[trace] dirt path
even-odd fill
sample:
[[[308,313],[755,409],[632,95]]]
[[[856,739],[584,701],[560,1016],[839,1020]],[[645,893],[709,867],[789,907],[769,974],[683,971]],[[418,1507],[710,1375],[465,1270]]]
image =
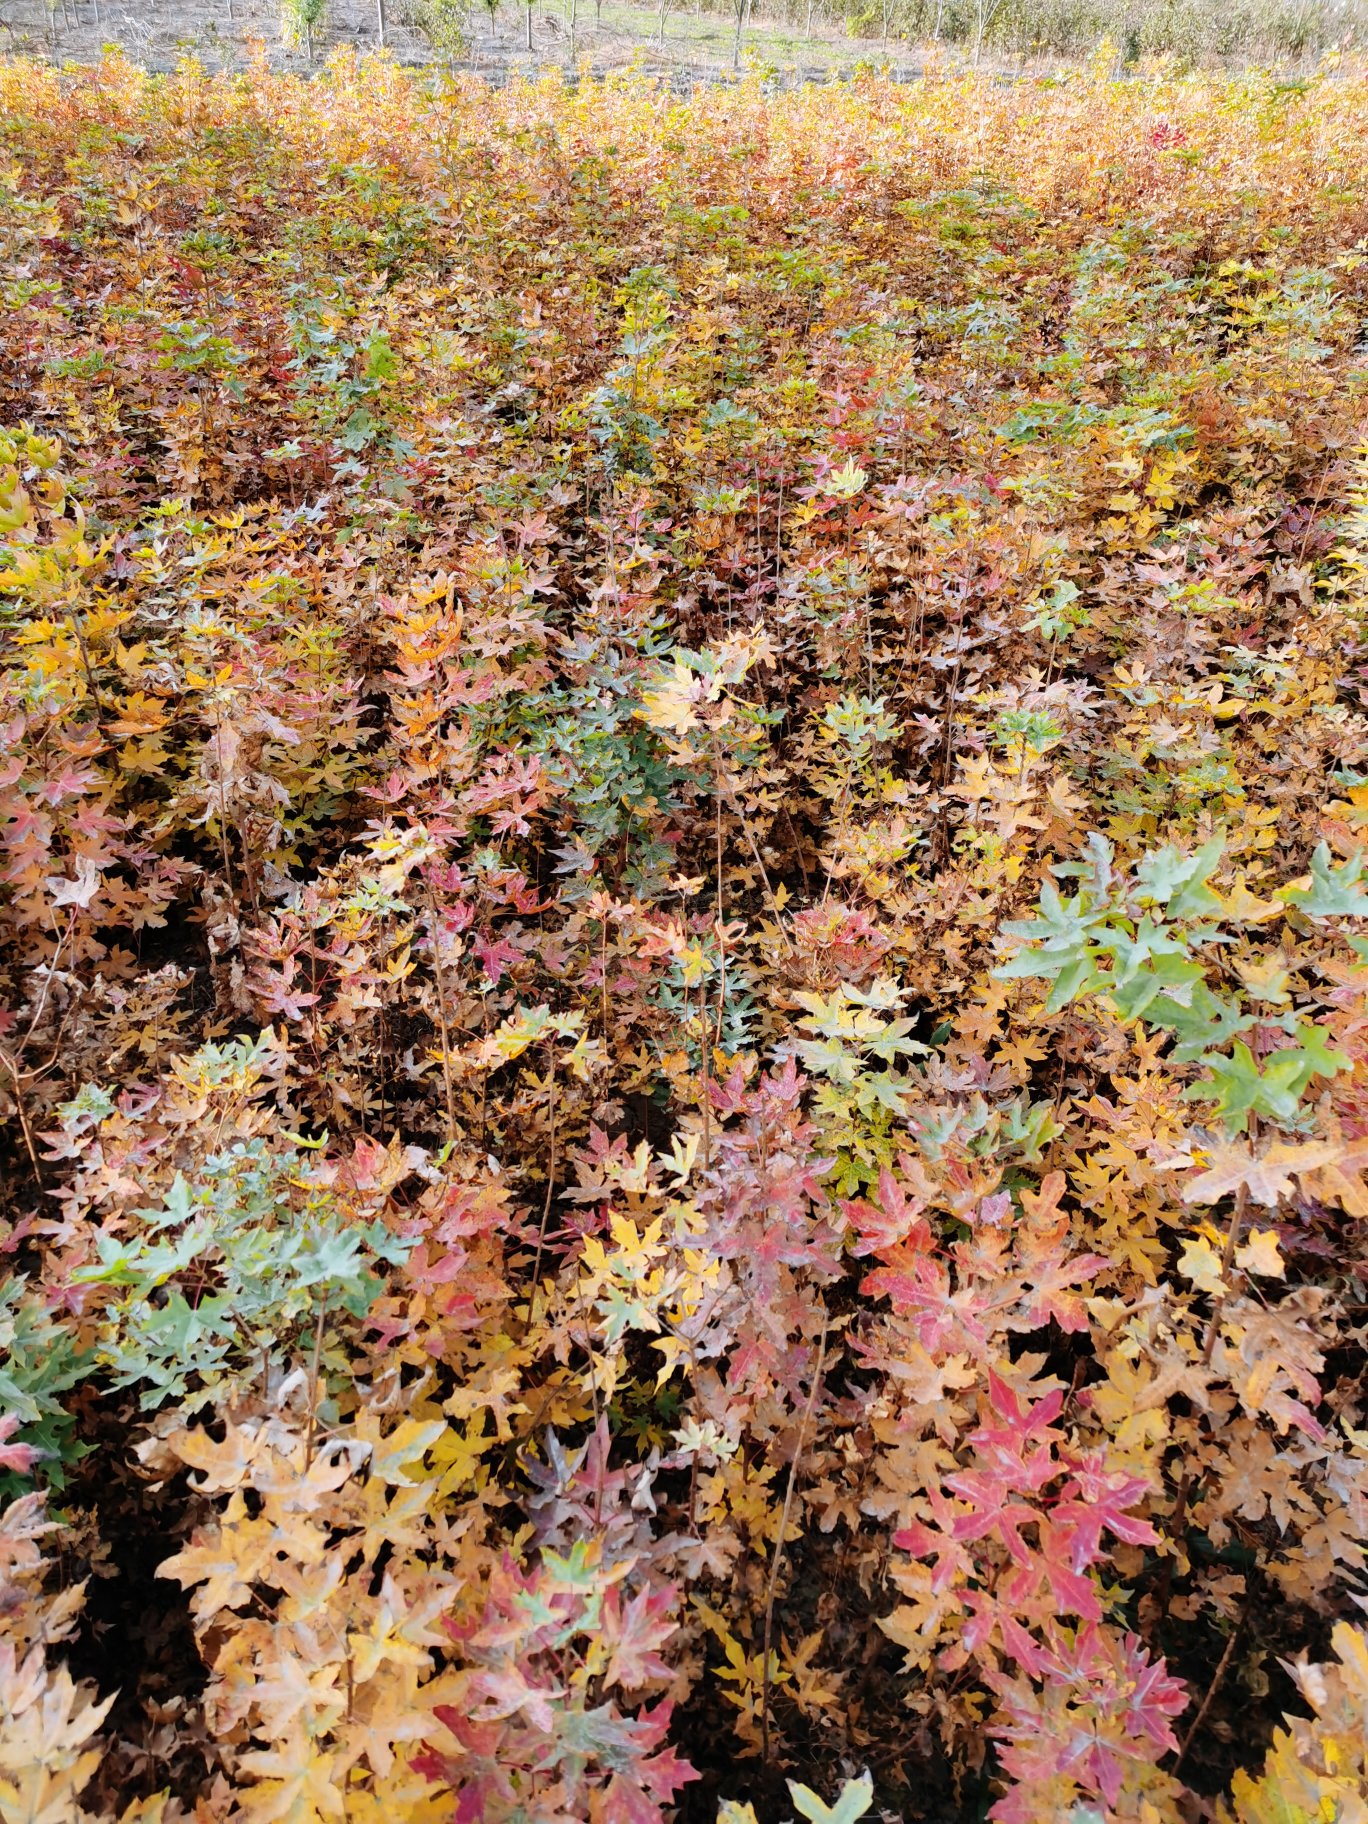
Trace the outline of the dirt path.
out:
[[[105,44],[116,43],[145,68],[170,69],[189,52],[210,69],[243,67],[251,40],[263,40],[272,63],[304,71],[310,66],[304,50],[292,50],[282,41],[280,0],[53,0],[52,11],[44,0],[0,0],[0,50],[81,62],[97,61]],[[664,45],[654,44],[655,10],[612,5],[597,19],[593,0],[578,0],[574,35],[567,29],[560,4],[533,7],[533,52],[526,51],[526,10],[514,0],[504,0],[494,32],[484,11],[472,9],[469,46],[456,66],[501,81],[513,72],[557,64],[569,71],[586,58],[596,73],[637,59],[678,79],[714,79],[729,68],[732,28],[726,18],[672,13]],[[880,47],[829,36],[799,41],[757,23],[750,44],[797,77],[828,77],[850,67],[861,56],[877,55]],[[342,44],[364,52],[380,46],[378,0],[330,0],[327,24],[314,38],[315,65]],[[385,47],[400,63],[425,64],[435,61],[430,46],[410,22],[404,0],[385,0]]]
[[[208,68],[239,67],[245,62],[252,39],[263,40],[273,63],[306,70],[309,61],[303,51],[291,51],[282,40],[280,0],[64,0],[51,16],[43,0],[0,0],[0,24],[8,28],[9,48],[78,61],[95,60],[106,43],[118,43],[131,57],[150,68],[170,68],[184,53],[193,52]],[[347,44],[365,52],[380,43],[376,0],[331,0],[326,26],[315,35],[315,62],[321,62],[333,48]],[[406,21],[406,9],[392,1],[386,6],[386,47],[399,61],[417,63],[432,61],[428,44]],[[482,46],[488,59],[506,65],[516,52],[511,33],[506,28],[493,45]]]

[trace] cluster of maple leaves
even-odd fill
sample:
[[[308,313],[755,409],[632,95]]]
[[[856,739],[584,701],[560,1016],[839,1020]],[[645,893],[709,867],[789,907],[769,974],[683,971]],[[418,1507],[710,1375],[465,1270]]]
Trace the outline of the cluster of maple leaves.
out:
[[[1368,459],[1364,458],[1368,77],[1071,77],[671,97],[641,79],[486,87],[339,58],[319,78],[148,76],[115,56],[90,72],[0,64],[0,1111],[6,1123],[0,1305],[0,1816],[6,1824],[768,1820],[924,1816],[1269,1824],[1361,1816],[1367,1800],[1368,887]]]

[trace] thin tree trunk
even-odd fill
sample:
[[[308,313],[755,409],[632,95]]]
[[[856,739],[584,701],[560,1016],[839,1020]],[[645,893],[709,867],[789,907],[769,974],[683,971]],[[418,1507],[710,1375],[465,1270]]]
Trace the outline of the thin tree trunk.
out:
[[[814,0],[807,0],[806,23],[806,38],[809,43],[812,39],[813,31]]]
[[[386,21],[384,0],[376,0],[378,43],[383,48],[386,44]]]
[[[532,0],[526,0],[526,29],[525,48],[530,52],[533,48],[532,11],[533,11]]]
[[[742,45],[745,28],[749,20],[751,8],[751,0],[735,0],[737,23],[733,50],[732,69],[739,70]]]

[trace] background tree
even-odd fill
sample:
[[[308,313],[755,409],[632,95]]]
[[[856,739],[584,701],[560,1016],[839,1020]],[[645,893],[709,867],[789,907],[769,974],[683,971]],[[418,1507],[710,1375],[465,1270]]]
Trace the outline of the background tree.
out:
[[[328,0],[283,0],[282,13],[282,31],[287,45],[296,49],[303,43],[308,60],[312,64],[314,57],[314,33],[325,24]]]
[[[435,54],[448,61],[460,57],[468,49],[468,36],[466,30],[467,7],[466,0],[420,0],[413,17],[413,22]]]
[[[973,62],[976,69],[979,64],[985,35],[1002,7],[1003,0],[974,0],[975,8],[975,34]]]
[[[749,23],[752,9],[752,0],[732,0],[735,18],[735,32],[732,57],[732,69],[739,70],[744,36],[747,27]]]

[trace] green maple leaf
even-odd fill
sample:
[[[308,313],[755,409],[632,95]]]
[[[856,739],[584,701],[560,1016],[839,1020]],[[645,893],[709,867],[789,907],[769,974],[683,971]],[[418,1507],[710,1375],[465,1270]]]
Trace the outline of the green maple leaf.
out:
[[[1256,1023],[1255,1016],[1242,1012],[1236,1001],[1215,993],[1201,980],[1193,984],[1182,1000],[1168,994],[1162,995],[1152,1005],[1148,1014],[1151,1023],[1174,1033],[1177,1042],[1171,1055],[1174,1063],[1205,1061],[1210,1053]]]
[[[1142,902],[1147,900],[1164,906],[1172,919],[1183,919],[1206,916],[1219,911],[1222,903],[1206,883],[1220,862],[1224,847],[1224,837],[1215,836],[1192,855],[1185,855],[1172,844],[1144,856],[1135,870]]]
[[[1170,995],[1176,1005],[1182,1006],[1181,998],[1190,995],[1193,986],[1202,980],[1203,970],[1177,949],[1165,954],[1154,955],[1151,967],[1144,965],[1145,946],[1136,946],[1133,956],[1125,959],[1124,967],[1108,986],[1109,995],[1119,1014],[1126,1019],[1137,1019],[1146,1014],[1158,1024],[1167,1025],[1168,1021],[1160,1015],[1148,1012],[1161,996]]]
[[[1353,1068],[1353,1061],[1349,1055],[1331,1048],[1325,1029],[1311,1022],[1298,1022],[1296,1037],[1300,1046],[1294,1051],[1276,1054],[1296,1059],[1298,1071],[1298,1095],[1306,1088],[1313,1076],[1329,1077]]]
[[[1300,1045],[1274,1052],[1262,1071],[1245,1043],[1237,1041],[1230,1056],[1208,1056],[1203,1060],[1211,1072],[1211,1080],[1193,1085],[1184,1094],[1189,1099],[1214,1100],[1228,1128],[1235,1132],[1245,1132],[1251,1112],[1278,1123],[1294,1122],[1302,1095],[1314,1076],[1330,1076],[1353,1067],[1349,1057],[1328,1047],[1324,1031],[1308,1021],[1297,1026]]]
[[[1318,845],[1310,864],[1310,888],[1286,888],[1279,896],[1312,918],[1349,917],[1368,917],[1368,895],[1359,886],[1365,863],[1365,852],[1360,850],[1339,867],[1332,866],[1329,845],[1323,842]]]

